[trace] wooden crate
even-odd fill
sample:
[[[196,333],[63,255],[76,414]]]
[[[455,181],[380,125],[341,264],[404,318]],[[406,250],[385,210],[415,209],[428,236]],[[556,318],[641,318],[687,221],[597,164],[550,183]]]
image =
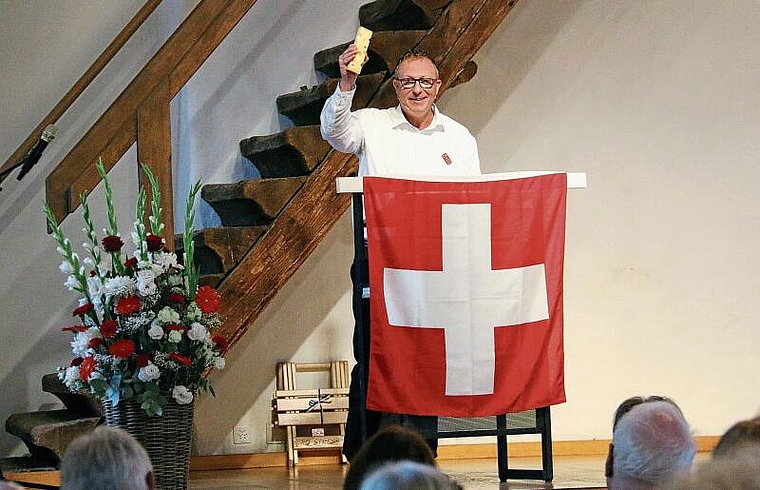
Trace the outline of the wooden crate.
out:
[[[274,395],[273,403],[274,419],[276,424],[286,428],[286,442],[289,464],[294,465],[298,463],[299,451],[334,449],[342,449],[348,406],[349,376],[348,361],[342,360],[325,363],[279,363],[277,367],[277,390]],[[330,372],[330,387],[315,389],[297,389],[297,374],[305,372]]]

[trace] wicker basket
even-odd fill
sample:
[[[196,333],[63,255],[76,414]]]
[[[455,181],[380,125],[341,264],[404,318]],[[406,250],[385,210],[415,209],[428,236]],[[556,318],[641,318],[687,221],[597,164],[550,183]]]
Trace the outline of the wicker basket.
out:
[[[163,409],[163,415],[159,417],[148,417],[136,401],[122,401],[115,407],[106,399],[103,404],[107,425],[120,427],[134,436],[145,448],[150,458],[156,479],[156,488],[169,490],[186,489],[188,482],[194,408],[194,404],[180,405],[173,400],[170,394],[165,394],[169,401]]]

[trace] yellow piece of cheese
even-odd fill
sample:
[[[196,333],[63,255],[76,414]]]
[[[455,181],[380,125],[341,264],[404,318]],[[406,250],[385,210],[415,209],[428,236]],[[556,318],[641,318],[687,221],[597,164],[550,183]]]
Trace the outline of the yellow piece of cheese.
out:
[[[372,35],[372,31],[361,26],[358,27],[354,43],[357,47],[358,51],[354,58],[347,66],[347,70],[357,74],[361,73],[362,66],[369,47],[370,39]]]

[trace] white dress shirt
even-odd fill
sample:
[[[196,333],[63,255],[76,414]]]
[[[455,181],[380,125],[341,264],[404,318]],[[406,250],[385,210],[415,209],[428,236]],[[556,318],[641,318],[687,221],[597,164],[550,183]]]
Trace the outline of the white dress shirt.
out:
[[[321,114],[321,135],[338,151],[357,154],[360,163],[359,175],[398,176],[438,176],[442,175],[465,176],[481,174],[476,141],[466,127],[441,113],[433,105],[434,117],[428,128],[420,130],[408,122],[399,106],[387,109],[366,108],[351,112],[350,108],[355,91],[342,92],[339,86],[326,102]]]

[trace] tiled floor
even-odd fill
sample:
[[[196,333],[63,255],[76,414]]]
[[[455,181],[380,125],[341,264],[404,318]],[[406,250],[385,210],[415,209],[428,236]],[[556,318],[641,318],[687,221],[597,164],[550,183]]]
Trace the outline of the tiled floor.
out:
[[[554,464],[554,480],[550,483],[532,480],[511,480],[500,484],[497,474],[496,460],[488,459],[449,461],[443,461],[439,463],[441,470],[453,476],[466,490],[505,489],[517,490],[524,489],[556,489],[605,488],[605,479],[603,474],[604,456],[555,457]],[[286,490],[329,490],[341,488],[343,475],[346,467],[339,465],[325,465],[323,466],[300,466],[294,469],[284,468],[271,468],[229,471],[199,472],[191,473],[189,488],[195,490],[209,489],[226,490],[259,489]],[[528,458],[510,459],[510,467],[524,469],[540,468],[540,459]]]

